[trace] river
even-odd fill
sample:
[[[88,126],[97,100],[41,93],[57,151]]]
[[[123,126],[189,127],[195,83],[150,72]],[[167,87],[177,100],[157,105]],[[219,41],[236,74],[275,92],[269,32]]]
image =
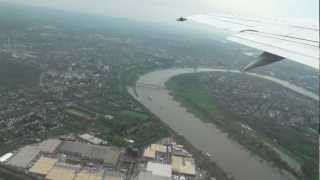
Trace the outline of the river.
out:
[[[297,180],[293,176],[286,172],[280,170],[274,167],[269,163],[263,160],[257,156],[250,153],[247,149],[228,137],[227,134],[218,129],[213,123],[207,123],[203,122],[189,112],[177,102],[173,98],[165,88],[156,88],[157,86],[161,87],[165,87],[165,82],[174,76],[182,74],[194,72],[194,69],[188,68],[180,68],[178,69],[168,69],[151,72],[144,75],[139,78],[135,91],[133,89],[129,89],[130,94],[133,96],[147,108],[178,133],[182,135],[194,146],[200,150],[210,153],[213,160],[223,169],[237,180]],[[311,98],[318,98],[318,97],[304,89],[295,86],[287,82],[272,77],[264,76],[252,73],[244,73],[247,75],[265,79],[274,82]],[[237,70],[198,68],[196,72],[207,72],[214,71],[234,73],[242,73]],[[139,86],[139,84],[149,84],[156,85],[152,88],[143,86]]]

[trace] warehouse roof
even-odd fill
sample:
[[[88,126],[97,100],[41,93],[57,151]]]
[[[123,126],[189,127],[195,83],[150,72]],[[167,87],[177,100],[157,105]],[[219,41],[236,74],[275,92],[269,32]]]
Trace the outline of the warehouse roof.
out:
[[[167,164],[156,163],[152,162],[148,162],[147,165],[147,171],[153,172],[151,173],[154,175],[155,175],[167,177],[171,177],[172,175],[172,166]]]
[[[167,152],[167,147],[163,145],[157,144],[151,144],[151,149],[152,149],[157,152],[167,153],[165,152]]]
[[[43,175],[47,175],[49,172],[51,170],[58,160],[56,159],[49,158],[43,157],[41,157],[32,167],[29,171],[36,174]]]
[[[77,167],[74,167],[70,165],[58,164],[60,165],[55,165],[50,171],[47,175],[46,178],[48,180],[73,180],[75,176],[77,169]]]
[[[103,176],[104,171],[103,173],[103,171],[99,171],[85,170],[81,170],[77,175],[75,179],[76,180],[102,180]]]
[[[138,180],[171,180],[171,177],[167,177],[159,176],[152,174],[152,172],[149,172],[141,171],[138,176]]]
[[[149,158],[153,158],[154,159],[156,155],[156,152],[149,147],[146,149],[145,150],[143,156]]]
[[[28,166],[33,159],[39,154],[39,151],[38,146],[32,146],[28,145],[30,146],[26,146],[20,149],[17,154],[8,161],[8,164],[14,166],[24,168],[28,167]]]
[[[3,155],[0,157],[0,162],[5,162],[9,160],[13,155],[13,153],[7,153]]]
[[[178,173],[189,175],[195,175],[195,164],[193,159],[189,157],[172,156],[172,165],[173,171],[177,172]]]
[[[102,143],[104,141],[101,139],[96,137],[86,133],[84,134],[79,135],[80,138],[93,144],[97,144],[97,145]]]
[[[55,139],[48,139],[44,141],[39,144],[39,149],[41,152],[48,153],[53,153],[61,143],[61,140]]]
[[[86,144],[77,142],[63,142],[60,148],[60,151],[67,153],[73,153],[78,154],[83,157],[92,159],[101,160],[105,163],[115,166],[118,160],[120,154],[120,150],[118,148],[95,145]]]
[[[71,141],[67,141],[63,142],[59,149],[60,151],[65,152],[72,153],[76,153],[80,155],[84,152],[88,150],[88,146],[85,144],[80,143]]]
[[[167,151],[167,147],[163,145],[157,144],[151,144],[151,146],[149,146],[149,147],[145,149],[143,156],[148,158],[152,158],[154,159],[156,155],[156,152],[166,153]]]

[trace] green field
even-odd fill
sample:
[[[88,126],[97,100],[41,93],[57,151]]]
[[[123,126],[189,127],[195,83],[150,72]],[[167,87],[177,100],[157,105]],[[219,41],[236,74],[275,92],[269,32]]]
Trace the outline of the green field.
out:
[[[174,98],[182,104],[187,110],[195,115],[200,119],[203,121],[207,122],[211,122],[210,118],[208,117],[207,113],[215,113],[219,112],[217,104],[215,102],[214,98],[212,97],[206,92],[196,87],[192,87],[184,88],[177,82],[176,83],[177,78],[173,78],[173,79],[167,82],[166,85],[171,91],[170,93],[172,94]]]

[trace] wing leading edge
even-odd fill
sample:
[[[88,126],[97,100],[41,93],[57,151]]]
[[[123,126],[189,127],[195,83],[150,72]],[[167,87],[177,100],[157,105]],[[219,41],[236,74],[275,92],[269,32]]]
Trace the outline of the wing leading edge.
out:
[[[265,52],[261,54],[257,61],[249,64],[242,70],[247,70],[282,60],[286,58],[319,70],[319,27],[315,25],[301,25],[301,24],[276,20],[271,21],[255,18],[257,19],[242,17],[230,16],[211,14],[206,15],[196,15],[187,17],[186,19],[234,32],[234,35],[233,35],[227,39]]]

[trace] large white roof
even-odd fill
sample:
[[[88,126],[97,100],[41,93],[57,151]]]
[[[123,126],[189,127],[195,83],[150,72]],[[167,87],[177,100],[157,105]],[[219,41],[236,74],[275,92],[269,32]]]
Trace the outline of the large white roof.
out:
[[[165,177],[171,177],[172,175],[172,166],[168,164],[164,164],[151,162],[148,162],[147,167],[147,171],[153,172],[152,173],[152,174]]]
[[[13,156],[13,153],[8,153],[4,154],[4,155],[0,157],[0,162],[5,162]]]

